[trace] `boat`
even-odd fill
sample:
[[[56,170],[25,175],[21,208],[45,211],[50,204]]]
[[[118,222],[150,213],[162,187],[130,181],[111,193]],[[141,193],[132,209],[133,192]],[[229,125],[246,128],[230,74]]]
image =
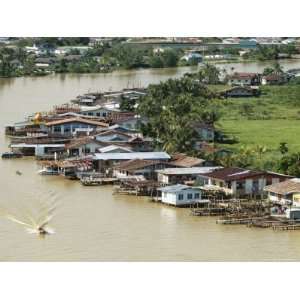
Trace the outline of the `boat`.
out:
[[[6,159],[21,158],[23,155],[21,153],[15,152],[7,152],[3,153],[1,157],[3,158],[1,159]]]
[[[38,171],[38,174],[41,175],[59,175],[59,174],[58,170],[48,167],[46,167]]]

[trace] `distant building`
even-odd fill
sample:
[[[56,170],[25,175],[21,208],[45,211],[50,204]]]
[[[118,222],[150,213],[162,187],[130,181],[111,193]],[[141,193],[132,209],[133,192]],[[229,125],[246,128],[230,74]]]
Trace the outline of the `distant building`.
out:
[[[261,81],[262,85],[280,85],[286,83],[288,80],[286,75],[281,73],[274,73],[262,77]]]
[[[230,85],[237,86],[246,86],[259,85],[260,83],[260,76],[256,73],[234,73],[234,74],[229,76],[228,78],[228,82]]]
[[[92,47],[88,46],[65,46],[61,47],[57,47],[59,48],[55,49],[54,54],[59,55],[65,55],[69,53],[73,50],[77,50],[81,55],[86,53],[89,49],[92,49]]]
[[[250,39],[241,39],[239,42],[239,48],[244,49],[252,49],[257,47],[257,41]]]
[[[221,91],[221,95],[227,98],[228,97],[249,97],[258,96],[260,95],[260,91],[258,87],[240,86],[235,86],[233,87],[228,89],[222,92]]]
[[[201,54],[194,52],[190,53],[185,54],[182,58],[181,56],[181,60],[185,60],[187,62],[195,61],[199,63],[200,62],[201,62],[203,58]]]
[[[200,122],[198,122],[193,124],[194,129],[198,134],[201,141],[205,141],[210,142],[214,141],[215,135],[215,128],[213,124],[211,124]]]

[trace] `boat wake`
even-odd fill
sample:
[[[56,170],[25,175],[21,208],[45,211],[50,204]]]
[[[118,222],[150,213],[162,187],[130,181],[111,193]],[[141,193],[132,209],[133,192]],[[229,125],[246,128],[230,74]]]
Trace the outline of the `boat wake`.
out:
[[[48,235],[54,234],[55,230],[51,227],[49,225],[55,215],[56,209],[58,204],[56,199],[53,200],[43,201],[39,200],[39,204],[35,206],[35,210],[27,207],[22,207],[22,209],[19,209],[19,214],[11,213],[6,210],[2,210],[2,216],[8,219],[13,222],[23,226],[28,234],[35,234],[41,237]]]

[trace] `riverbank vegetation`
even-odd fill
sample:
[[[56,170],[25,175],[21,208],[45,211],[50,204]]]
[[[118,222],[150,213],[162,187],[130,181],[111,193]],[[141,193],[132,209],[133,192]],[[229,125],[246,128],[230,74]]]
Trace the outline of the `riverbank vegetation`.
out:
[[[169,45],[160,47],[143,44],[138,45],[127,43],[127,38],[112,38],[102,39],[82,37],[67,37],[63,38],[51,37],[39,38],[12,38],[9,45],[3,44],[0,48],[0,77],[9,77],[41,75],[49,74],[53,72],[58,73],[97,73],[110,72],[116,69],[159,68],[197,65],[201,59],[191,55],[193,48],[176,48]],[[245,51],[241,48],[234,46],[221,49],[216,45],[209,45],[205,51],[196,51],[197,55],[201,55],[204,62],[209,61],[212,63],[266,60],[275,60],[282,57],[289,57],[294,54],[298,54],[298,48],[292,43],[287,45],[279,45],[259,46],[254,49],[249,49]]]
[[[147,125],[142,127],[143,133],[151,137],[167,151],[172,152],[183,152],[203,157],[225,166],[234,166],[270,170],[277,172],[282,172],[292,175],[300,175],[300,143],[298,139],[300,132],[300,85],[290,84],[279,86],[261,86],[261,97],[237,98],[221,98],[219,92],[230,87],[220,84],[215,84],[213,78],[209,85],[204,83],[210,75],[214,78],[215,71],[212,67],[208,66],[197,74],[187,75],[180,79],[171,79],[157,85],[150,85],[148,95],[140,100],[138,112],[149,121]],[[215,125],[216,131],[216,137],[213,145],[219,149],[226,149],[227,154],[221,156],[217,153],[204,154],[195,150],[195,143],[199,138],[194,125],[200,122]]]
[[[292,56],[293,54],[297,54],[300,52],[299,51],[295,44],[289,44],[285,45],[276,45],[262,46],[258,45],[258,47],[244,54],[243,57],[245,59],[253,59],[261,61],[271,60],[275,60],[281,58],[288,58]]]

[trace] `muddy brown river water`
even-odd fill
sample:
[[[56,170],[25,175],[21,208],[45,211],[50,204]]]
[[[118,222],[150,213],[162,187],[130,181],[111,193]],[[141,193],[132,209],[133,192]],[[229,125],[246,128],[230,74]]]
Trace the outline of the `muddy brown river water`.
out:
[[[42,240],[25,232],[22,226],[0,217],[0,261],[275,261],[300,260],[300,231],[276,232],[266,229],[255,229],[237,225],[233,226],[217,225],[215,217],[194,217],[189,215],[189,210],[170,207],[150,202],[145,198],[112,194],[112,186],[92,187],[82,187],[80,183],[53,176],[41,176],[37,174],[38,167],[32,158],[16,160],[0,160],[0,207],[16,214],[21,214],[29,207],[34,207],[40,201],[46,201],[51,197],[58,199],[59,205],[52,224],[57,233]],[[184,73],[196,69],[181,68],[176,69],[120,71],[109,74],[83,75],[52,75],[47,77],[31,78],[0,79],[0,152],[7,151],[9,141],[4,136],[4,126],[23,119],[25,115],[38,111],[48,110],[55,104],[65,103],[79,94],[89,91],[119,89],[129,86],[142,86],[172,77],[180,76]],[[265,66],[260,64],[234,65],[236,70],[260,70]],[[287,68],[300,67],[300,62],[289,62]],[[15,170],[20,170],[23,174],[19,177]],[[224,66],[230,69],[230,64]]]

